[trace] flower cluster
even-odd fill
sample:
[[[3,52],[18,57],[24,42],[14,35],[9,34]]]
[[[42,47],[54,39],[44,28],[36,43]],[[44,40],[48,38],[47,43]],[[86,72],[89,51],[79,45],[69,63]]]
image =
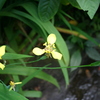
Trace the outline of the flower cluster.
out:
[[[43,49],[36,47],[31,51],[36,55],[41,55],[45,53],[48,55],[46,56],[53,57],[55,59],[61,60],[62,56],[62,54],[56,51],[55,42],[56,42],[56,38],[55,34],[50,34],[47,38],[47,42],[46,42],[42,45],[46,47]]]
[[[0,60],[1,60],[3,55],[5,54],[5,50],[6,46],[1,46],[0,49]],[[0,62],[0,68],[3,70],[5,67],[5,65]]]

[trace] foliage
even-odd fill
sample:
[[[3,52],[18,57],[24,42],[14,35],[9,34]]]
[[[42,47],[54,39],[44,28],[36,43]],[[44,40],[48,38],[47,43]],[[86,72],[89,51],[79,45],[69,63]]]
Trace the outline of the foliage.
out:
[[[22,87],[26,84],[32,79],[35,77],[38,78],[45,80],[51,83],[60,89],[60,88],[59,84],[55,78],[48,74],[43,71],[43,69],[61,69],[63,73],[66,84],[66,87],[69,83],[69,76],[68,69],[69,67],[72,71],[78,67],[95,66],[96,66],[100,65],[100,52],[99,54],[100,43],[99,39],[100,37],[98,34],[100,31],[100,22],[99,15],[100,14],[95,12],[98,10],[100,2],[99,0],[93,1],[95,0],[81,0],[83,1],[77,0],[23,0],[10,0],[0,0],[0,46],[5,45],[6,45],[6,52],[2,57],[1,61],[0,62],[3,62],[5,66],[4,70],[0,70],[0,74],[4,75],[8,75],[6,79],[2,79],[3,82],[0,83],[0,90],[2,98],[6,99],[5,96],[5,91],[7,95],[8,94],[6,97],[11,99],[19,96],[18,100],[28,100],[22,96],[31,97],[41,97],[42,94],[41,91],[30,90],[23,90]],[[34,66],[29,66],[28,62],[29,63],[37,62],[41,60],[49,59],[44,55],[40,57],[36,60],[31,61],[27,60],[30,59],[34,58],[33,54],[32,53],[32,49],[37,46],[43,47],[41,45],[47,41],[48,34],[52,34],[51,33],[55,34],[55,35],[57,39],[55,43],[57,51],[61,53],[62,55],[62,59],[57,61],[59,62],[60,67],[53,67],[55,68],[48,67],[50,64],[43,66],[38,67]],[[82,54],[83,50],[91,59],[98,61],[88,65],[80,65],[82,61]],[[9,89],[10,85],[7,85],[11,80],[15,82],[22,82],[22,84],[20,84],[15,87],[15,91],[11,90],[10,92]],[[21,80],[20,76],[24,76]],[[22,94],[23,96],[19,95]]]
[[[16,98],[18,100],[22,99],[23,100],[29,100],[27,99],[23,96],[19,94],[18,93],[13,91],[9,91],[5,85],[0,83],[0,96],[2,100],[6,100],[9,99],[14,100]]]

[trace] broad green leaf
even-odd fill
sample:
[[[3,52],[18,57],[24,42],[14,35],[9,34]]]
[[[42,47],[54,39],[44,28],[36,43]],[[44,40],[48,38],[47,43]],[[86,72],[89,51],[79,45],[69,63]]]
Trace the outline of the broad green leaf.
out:
[[[82,10],[87,11],[88,14],[91,19],[93,18],[99,6],[100,0],[77,0],[77,1],[80,6]]]
[[[67,0],[65,1],[69,1],[70,4],[75,7],[79,9],[80,9],[80,7],[78,3],[77,4],[77,0]]]
[[[97,45],[93,42],[89,40],[85,42],[85,45],[88,47],[97,47]],[[100,44],[100,39],[94,39],[96,42]],[[98,44],[98,46],[99,46],[99,45]]]
[[[60,0],[39,0],[38,11],[39,16],[41,20],[45,22],[48,21],[52,18],[53,18],[53,17],[57,12],[60,4]]]
[[[87,47],[95,47],[98,46],[94,43],[90,41],[86,41],[85,44]]]
[[[59,85],[56,79],[50,75],[46,73],[41,70],[38,70],[33,67],[28,67],[30,66],[26,67],[13,65],[11,66],[10,64],[9,66],[5,66],[7,67],[3,70],[0,70],[0,73],[3,74],[10,74],[17,75],[30,76],[31,78],[30,79],[34,78],[34,77],[42,79],[47,81],[53,84],[59,88]],[[40,67],[41,69],[44,67]],[[23,86],[23,83],[22,84]]]
[[[86,53],[90,58],[95,60],[100,61],[100,53],[94,48],[90,47],[88,48],[87,46],[86,51]]]
[[[4,59],[19,59],[24,58],[33,57],[33,56],[21,54],[10,53],[6,53],[1,57]]]
[[[79,50],[78,50],[74,52],[71,57],[70,66],[79,66],[81,63],[82,59],[81,54]]]
[[[13,90],[9,91],[6,86],[0,83],[0,99],[3,100],[15,100],[16,97],[16,100],[29,100],[20,94],[14,91]]]
[[[79,66],[81,63],[82,59],[81,54],[79,50],[78,50],[74,52],[71,57],[70,66]],[[72,72],[74,70],[78,68],[76,67],[72,68],[71,69]]]
[[[0,0],[0,10],[1,10],[6,1],[7,0]]]
[[[38,98],[42,96],[42,92],[40,91],[23,91],[22,94],[23,95],[26,97],[33,97],[36,98],[34,97]]]

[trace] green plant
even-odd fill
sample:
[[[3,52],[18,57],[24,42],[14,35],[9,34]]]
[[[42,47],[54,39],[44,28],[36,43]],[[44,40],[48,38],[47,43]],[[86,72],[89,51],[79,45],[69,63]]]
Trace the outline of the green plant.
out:
[[[4,70],[0,70],[0,74],[6,74],[12,76],[10,77],[12,78],[8,77],[0,84],[3,92],[1,94],[4,99],[4,92],[5,90],[9,94],[8,87],[4,84],[8,84],[11,79],[15,82],[22,82],[22,84],[19,84],[15,90],[27,97],[40,97],[42,93],[39,91],[26,91],[22,90],[22,87],[26,84],[33,78],[35,77],[46,80],[53,84],[57,87],[60,88],[59,84],[56,79],[41,70],[46,69],[61,69],[63,73],[66,84],[66,87],[69,83],[69,76],[67,68],[71,68],[73,71],[73,68],[90,66],[94,66],[100,65],[99,58],[100,60],[100,56],[93,56],[96,55],[94,54],[99,55],[94,48],[98,47],[99,49],[99,42],[95,40],[92,36],[91,31],[87,31],[86,28],[88,26],[92,29],[91,27],[93,26],[95,30],[100,29],[96,27],[100,25],[94,23],[98,21],[98,15],[96,18],[95,14],[99,6],[100,2],[99,0],[95,1],[91,0],[82,0],[84,1],[76,0],[44,0],[23,0],[16,0],[1,0],[0,3],[0,43],[1,47],[4,43],[6,46],[6,52],[2,57],[2,61],[4,62],[6,61]],[[43,56],[36,60],[27,62],[27,60],[23,60],[23,58],[27,58],[34,57],[29,55],[29,53],[32,54],[32,50],[37,44],[37,43],[41,37],[44,40],[39,42],[42,44],[45,40],[46,41],[49,34],[51,34],[51,33],[55,34],[57,39],[55,43],[57,51],[61,53],[62,55],[62,59],[58,60],[60,67],[49,68],[47,67],[49,64],[42,67],[29,66],[28,63],[36,62],[47,59],[45,56]],[[87,65],[79,66],[81,62],[82,59],[81,52],[85,48],[86,52],[89,56],[90,57],[96,60],[98,60],[99,61],[94,63]],[[69,33],[68,38],[63,38],[60,33]],[[79,9],[74,13],[73,11],[72,15],[67,13],[74,9]],[[80,13],[79,10],[87,11],[87,14],[86,13],[85,12],[83,17]],[[93,22],[89,21],[91,20],[87,17],[87,15],[88,14],[91,19],[95,18]],[[75,48],[75,50],[71,52],[70,48],[68,51],[68,46],[72,47],[71,49]],[[21,75],[25,77],[23,80],[20,80],[20,76],[18,75]],[[20,94],[16,94],[13,90],[14,97],[15,97]],[[87,22],[88,22],[87,25],[84,21],[84,20],[88,18]],[[81,25],[79,22],[79,18],[81,18]],[[24,100],[25,98],[21,96],[19,100],[22,98]],[[8,98],[14,98],[12,97],[11,97],[8,95]],[[67,8],[67,11],[62,8]],[[96,34],[96,39],[98,36],[98,34]],[[88,23],[92,22],[89,26]],[[71,54],[71,61],[69,55],[70,55]],[[73,22],[75,22],[75,25],[73,25]],[[66,27],[60,27],[64,25]],[[72,66],[69,66],[69,62],[70,64]],[[77,21],[74,20],[77,19]],[[87,48],[84,47],[87,46]],[[66,43],[67,40],[67,45]],[[46,47],[48,46],[47,44]]]

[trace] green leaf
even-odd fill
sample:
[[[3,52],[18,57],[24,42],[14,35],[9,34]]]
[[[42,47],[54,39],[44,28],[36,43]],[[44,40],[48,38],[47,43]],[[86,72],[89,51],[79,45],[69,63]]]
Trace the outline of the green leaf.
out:
[[[21,54],[10,53],[6,53],[1,57],[4,59],[19,59],[24,58],[33,57],[33,56]]]
[[[88,47],[97,47],[97,45],[93,42],[89,40],[85,42],[85,45]],[[94,39],[96,42],[100,44],[100,39]],[[98,46],[99,46],[99,45],[98,44]]]
[[[72,28],[79,32],[79,36],[81,34],[87,38],[89,39],[87,40],[89,40],[98,46],[100,45],[98,42],[99,41],[97,41],[92,37],[89,35],[87,35],[89,34],[85,32],[78,28],[78,27],[71,25]]]
[[[60,13],[63,13],[61,14],[73,20],[76,20],[68,14],[62,10],[60,10]]]
[[[67,26],[68,26],[70,30],[72,30],[71,25],[69,23],[61,13],[58,14],[59,16],[63,21],[66,25]]]
[[[98,61],[96,62],[89,64],[92,66],[100,66],[100,61]]]
[[[39,16],[41,20],[45,22],[45,21],[49,21],[57,12],[60,4],[60,0],[39,0],[38,11]]]
[[[19,50],[17,51],[22,51],[24,47],[25,48],[26,48],[25,52],[24,53],[27,51],[29,54],[29,50],[28,52],[29,48],[31,48],[30,51],[32,50],[33,46],[32,47],[29,45],[29,41],[32,45],[33,41],[35,43],[33,44],[34,46],[37,39],[38,41],[37,37],[38,39],[38,34],[35,39],[36,40],[30,40],[27,38],[26,37],[20,46],[19,45]],[[33,38],[36,34],[36,32],[35,27],[34,30],[33,28],[29,34],[28,33],[29,38]],[[27,44],[28,46],[28,51],[27,48]]]
[[[12,53],[17,54],[12,48],[6,45],[6,51]],[[25,67],[26,65],[23,60],[24,59],[18,59],[21,63],[21,65],[22,63]],[[12,61],[14,61],[13,59]]]
[[[15,100],[16,97],[16,100],[28,100],[28,99],[16,92],[12,90],[10,92],[6,87],[6,86],[0,83],[0,99],[3,100]]]
[[[69,1],[67,0],[61,0],[61,3],[64,5],[68,5],[69,3]]]
[[[78,50],[74,52],[71,57],[70,66],[79,66],[81,63],[82,59],[81,54],[79,50]]]
[[[8,25],[10,26],[5,27],[4,30],[8,41],[10,46],[13,48],[11,49],[15,49],[13,50],[17,52],[18,48],[18,45],[16,39],[16,37],[20,34],[16,33],[14,35],[13,28],[13,22]]]
[[[78,50],[74,52],[71,57],[70,66],[79,66],[81,64],[82,58],[81,54],[79,50]],[[71,67],[71,71],[72,71],[78,68],[76,67],[72,68]]]
[[[85,42],[85,45],[88,47],[94,47],[98,46],[94,43],[88,40],[88,41]]]
[[[49,22],[47,23],[42,24],[46,30],[49,34],[52,33],[54,33],[56,35],[57,39],[56,43],[55,43],[57,47],[57,48],[59,51],[63,56],[64,57],[60,60],[58,60],[59,63],[61,67],[67,66],[65,67],[67,67],[69,63],[69,52],[67,46],[65,42],[58,31],[57,32],[56,28]],[[66,68],[62,68],[64,69],[61,69],[63,73],[65,80],[67,86],[69,83],[68,70]]]
[[[7,0],[0,0],[0,10],[1,10],[6,1]]]
[[[40,91],[23,91],[22,94],[26,97],[34,97],[38,98],[42,96],[42,92]]]
[[[68,84],[69,86],[69,74],[67,68],[67,67],[62,60],[59,60],[59,62],[61,69],[63,73],[66,84],[66,88]],[[63,68],[64,67],[66,68]]]
[[[88,14],[91,19],[93,18],[99,6],[100,0],[77,0],[77,1],[81,8],[82,9],[85,11],[87,11]]]
[[[16,65],[18,66],[14,65],[10,66],[12,65],[7,66],[6,64],[6,68],[4,70],[0,70],[0,74],[8,74],[19,75],[28,76],[29,77],[28,80],[29,80],[35,77],[38,78],[45,80],[51,83],[57,87],[60,88],[58,83],[56,79],[50,75],[42,71],[43,70],[38,70],[33,67],[28,67],[30,66],[25,67]],[[44,68],[42,67],[40,67],[40,69]],[[22,85],[25,83],[20,84]]]
[[[66,0],[69,1],[71,5],[79,9],[80,9],[80,7],[77,1],[75,0]]]
[[[95,60],[100,61],[100,53],[94,48],[90,47],[88,48],[87,46],[86,51],[86,53],[90,58]]]

